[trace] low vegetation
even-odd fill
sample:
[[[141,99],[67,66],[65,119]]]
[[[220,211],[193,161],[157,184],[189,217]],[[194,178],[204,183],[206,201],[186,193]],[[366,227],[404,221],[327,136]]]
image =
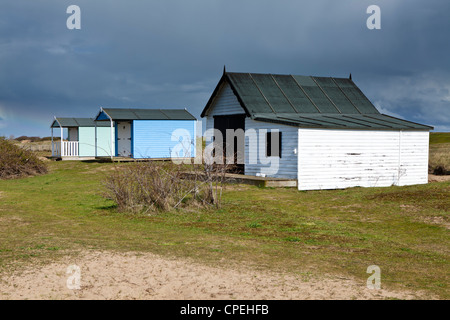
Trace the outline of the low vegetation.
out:
[[[25,136],[21,136],[16,138],[12,137],[11,138],[10,140],[13,140],[21,142],[23,141],[30,142],[40,142],[51,141],[52,137],[48,136],[49,137],[43,137],[31,136],[33,137]],[[61,139],[58,137],[54,137],[53,140],[56,141]]]
[[[0,137],[0,179],[8,179],[43,174],[47,172],[47,167],[38,157],[38,156],[31,151],[21,148],[14,144],[10,141]]]
[[[115,166],[113,171],[105,180],[106,191],[105,196],[116,204],[120,212],[137,213],[144,213],[166,211],[185,205],[201,202],[213,202],[208,197],[207,191],[201,184],[197,184],[195,180],[183,179],[183,172],[180,167],[170,162],[138,162],[123,166]]]
[[[229,185],[224,192],[220,209],[210,206],[201,206],[194,210],[187,207],[164,211],[156,215],[135,215],[118,213],[115,202],[103,197],[103,181],[119,167],[126,168],[129,164],[120,164],[59,161],[49,163],[50,174],[0,182],[0,271],[18,267],[30,261],[52,262],[59,257],[85,250],[103,250],[149,252],[175,257],[188,257],[203,263],[213,265],[242,264],[258,268],[294,273],[305,277],[324,274],[355,278],[365,287],[368,265],[379,265],[382,273],[382,288],[401,289],[422,293],[427,297],[438,297],[448,299],[449,242],[450,182],[437,182],[424,185],[381,188],[352,188],[344,190],[312,191],[302,192],[292,188],[275,189],[241,185]]]
[[[170,161],[164,162],[152,161],[148,162],[139,162],[131,163],[126,166],[114,166],[114,170],[104,180],[106,191],[105,196],[116,204],[120,212],[147,214],[167,211],[178,208],[197,208],[207,206],[220,207],[222,192],[225,186],[225,172],[228,166],[210,166],[203,164],[178,165]]]
[[[429,166],[430,172],[439,175],[443,175],[450,174],[450,133],[431,133],[430,138],[430,147]]]

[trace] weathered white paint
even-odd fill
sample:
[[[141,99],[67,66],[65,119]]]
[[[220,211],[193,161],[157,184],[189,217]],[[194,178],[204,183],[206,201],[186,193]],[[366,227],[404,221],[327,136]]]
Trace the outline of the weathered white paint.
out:
[[[298,190],[333,189],[359,186],[366,187],[376,187],[396,185],[406,185],[427,183],[428,153],[428,147],[429,131],[391,131],[308,129],[298,129]]]
[[[411,131],[401,131],[400,166],[400,179],[398,185],[426,184],[428,181],[429,146],[429,132]]]

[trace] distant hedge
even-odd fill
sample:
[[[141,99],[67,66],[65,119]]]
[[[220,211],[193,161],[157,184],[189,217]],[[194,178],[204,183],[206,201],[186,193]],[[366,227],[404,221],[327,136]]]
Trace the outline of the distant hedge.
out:
[[[47,168],[44,162],[43,162],[31,151],[19,147],[4,138],[0,137],[0,179],[6,179],[23,177],[47,173]]]
[[[52,138],[50,137],[37,137],[19,136],[21,137],[14,138],[14,140],[19,141],[23,141],[38,142],[51,141]],[[60,138],[56,137],[54,137],[53,140],[60,140]]]

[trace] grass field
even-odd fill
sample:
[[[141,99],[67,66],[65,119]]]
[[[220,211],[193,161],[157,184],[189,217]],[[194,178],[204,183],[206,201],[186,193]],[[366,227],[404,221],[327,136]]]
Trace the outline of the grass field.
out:
[[[431,183],[427,185],[381,188],[353,188],[342,190],[300,192],[294,188],[276,189],[237,185],[230,186],[224,191],[223,205],[220,210],[206,209],[167,212],[152,216],[135,216],[117,213],[113,203],[102,196],[102,181],[114,164],[79,162],[49,162],[50,174],[17,180],[0,181],[0,271],[11,271],[31,262],[44,263],[85,249],[148,252],[177,257],[189,257],[203,263],[213,265],[229,263],[237,263],[258,268],[304,274],[315,273],[355,277],[365,283],[368,276],[366,270],[369,265],[378,265],[382,272],[382,286],[419,291],[445,299],[450,298],[448,287],[449,277],[449,242],[450,182]]]

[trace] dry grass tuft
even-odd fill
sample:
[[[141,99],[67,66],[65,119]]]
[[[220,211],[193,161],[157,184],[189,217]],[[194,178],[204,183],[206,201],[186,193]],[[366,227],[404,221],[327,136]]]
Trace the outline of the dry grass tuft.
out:
[[[7,140],[0,137],[0,179],[7,179],[24,177],[47,173],[47,167],[33,152],[19,147]]]

